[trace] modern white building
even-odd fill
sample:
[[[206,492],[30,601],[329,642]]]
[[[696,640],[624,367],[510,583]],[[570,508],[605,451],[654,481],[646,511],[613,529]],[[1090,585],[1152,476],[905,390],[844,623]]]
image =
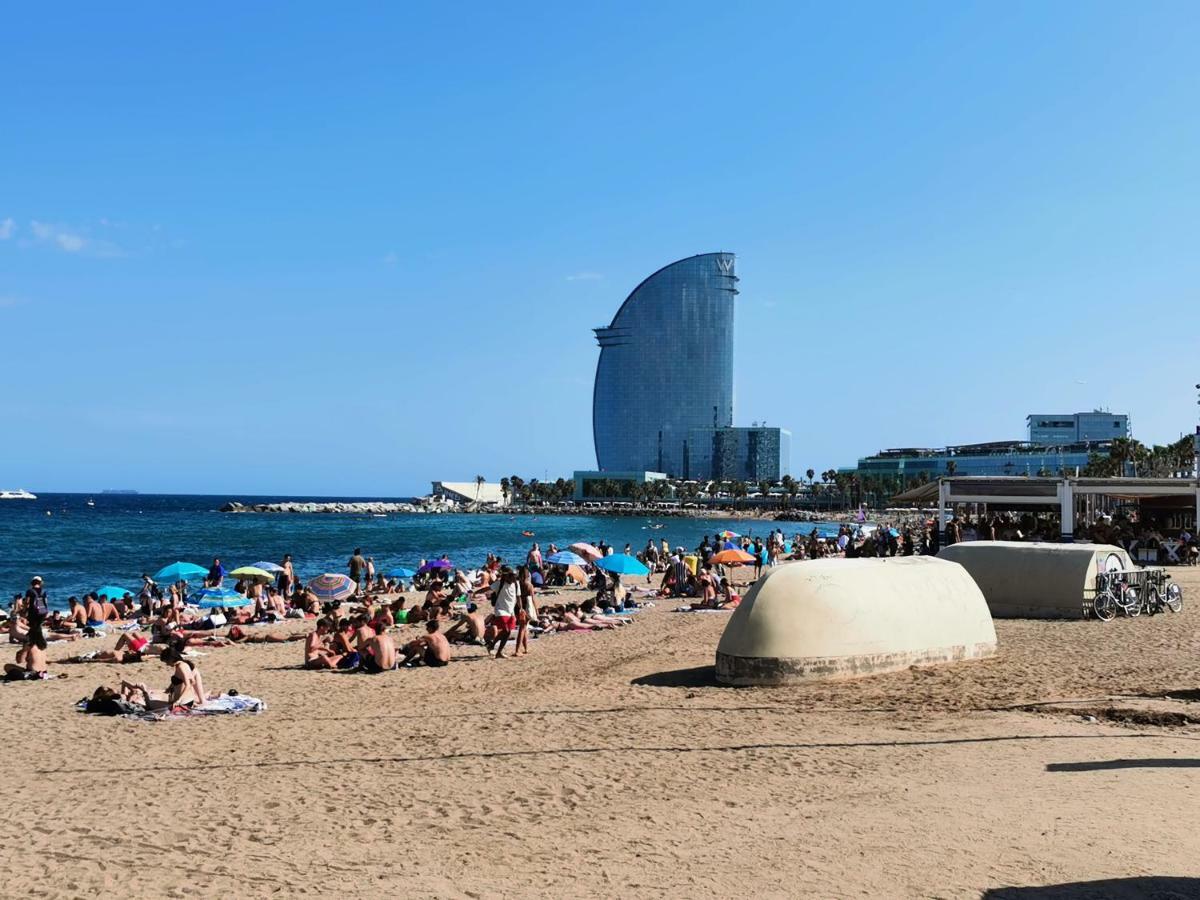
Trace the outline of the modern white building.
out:
[[[510,498],[505,496],[500,484],[488,482],[478,483],[474,481],[462,482],[453,482],[433,481],[431,495],[458,503],[477,503],[481,505],[504,506],[508,505]]]

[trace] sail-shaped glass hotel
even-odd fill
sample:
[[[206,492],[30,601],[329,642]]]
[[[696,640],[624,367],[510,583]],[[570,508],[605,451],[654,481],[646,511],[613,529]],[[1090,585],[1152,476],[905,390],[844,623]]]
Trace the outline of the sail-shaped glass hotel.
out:
[[[733,421],[733,371],[734,307],[738,281],[733,253],[708,253],[680,260],[660,269],[637,286],[621,305],[609,326],[594,330],[601,349],[594,388],[593,425],[597,462],[601,472],[661,472],[673,477],[711,478],[715,445],[727,440]],[[775,440],[775,462],[765,468],[746,459],[733,467],[739,473],[763,472],[773,480],[786,473],[787,462],[779,458],[788,441]]]

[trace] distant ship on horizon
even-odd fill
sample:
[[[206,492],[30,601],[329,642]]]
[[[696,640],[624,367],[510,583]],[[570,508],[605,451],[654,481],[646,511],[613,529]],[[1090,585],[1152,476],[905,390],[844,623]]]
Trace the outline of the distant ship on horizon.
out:
[[[140,492],[136,490],[128,489],[105,489],[100,493],[107,495],[136,495]]]

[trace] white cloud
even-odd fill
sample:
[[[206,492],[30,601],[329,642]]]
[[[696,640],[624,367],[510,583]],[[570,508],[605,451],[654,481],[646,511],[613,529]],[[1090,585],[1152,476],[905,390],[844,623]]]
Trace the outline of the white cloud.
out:
[[[566,280],[569,282],[578,281],[593,281],[600,280],[604,277],[600,274],[595,272],[585,271],[566,276]]]
[[[0,220],[0,240],[6,240],[12,237],[16,230],[16,222],[10,217]]]
[[[112,241],[90,237],[86,233],[71,227],[35,220],[30,221],[30,230],[36,243],[50,244],[67,253],[84,255],[101,258],[119,257],[125,255],[124,249]],[[29,246],[31,242],[27,242],[23,246]]]

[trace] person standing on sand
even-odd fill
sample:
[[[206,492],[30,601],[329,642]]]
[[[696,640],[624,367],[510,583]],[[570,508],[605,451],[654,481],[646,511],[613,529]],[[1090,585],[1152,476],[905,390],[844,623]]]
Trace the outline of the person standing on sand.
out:
[[[212,565],[210,567],[206,580],[206,584],[210,587],[221,587],[225,574],[225,570],[222,565],[219,558],[214,558]]]
[[[514,656],[528,655],[528,630],[531,621],[536,621],[537,617],[534,595],[535,589],[528,567],[522,566],[518,568],[519,602],[516,615],[517,625],[517,634],[514,649]]]
[[[285,554],[281,565],[282,571],[280,575],[279,586],[281,592],[283,596],[288,597],[292,595],[295,582],[295,576],[291,554]]]
[[[363,558],[361,548],[355,548],[353,555],[348,561],[349,575],[350,579],[354,582],[356,590],[356,595],[359,591],[361,578],[367,567],[367,561]]]
[[[370,590],[375,580],[376,569],[373,557],[367,557],[365,566],[366,582],[366,588]]]
[[[500,579],[492,594],[493,612],[491,626],[491,638],[487,645],[489,652],[494,644],[496,648],[495,659],[504,658],[503,649],[509,637],[516,627],[516,612],[520,601],[519,588],[516,575],[510,567],[504,566],[501,570]]]

